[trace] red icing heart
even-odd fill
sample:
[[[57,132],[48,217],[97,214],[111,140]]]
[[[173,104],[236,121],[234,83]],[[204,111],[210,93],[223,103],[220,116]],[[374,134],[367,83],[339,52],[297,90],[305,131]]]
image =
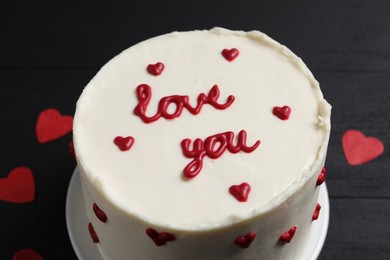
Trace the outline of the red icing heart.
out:
[[[289,106],[285,106],[281,107],[275,106],[272,111],[274,115],[278,117],[279,119],[284,120],[288,120],[291,112],[291,108]]]
[[[318,186],[322,184],[325,181],[326,177],[327,171],[325,167],[323,167],[320,174],[319,175],[317,179],[316,185]]]
[[[239,54],[239,50],[235,48],[231,48],[233,49],[228,50],[230,49],[223,49],[222,52],[223,57],[230,62],[234,60]]]
[[[63,136],[72,131],[73,121],[73,117],[68,115],[61,115],[59,111],[55,109],[46,109],[39,114],[36,124],[36,135],[39,143],[45,143],[59,138]]]
[[[17,167],[9,173],[8,177],[0,179],[0,199],[8,202],[15,203],[26,203],[34,201],[35,195],[35,184],[33,175],[30,169],[26,167]]]
[[[107,216],[104,211],[99,208],[95,202],[93,205],[93,210],[97,218],[104,223],[108,222],[107,221]]]
[[[282,242],[289,243],[291,241],[295,234],[297,228],[298,227],[294,226],[290,228],[289,231],[282,234],[279,239]]]
[[[165,67],[165,65],[163,63],[159,62],[155,63],[157,64],[149,64],[147,67],[147,71],[151,74],[155,76],[156,76],[160,75],[163,71]]]
[[[22,249],[18,251],[18,252],[13,255],[12,260],[44,260],[44,258],[39,254],[35,251],[31,249],[27,248],[26,249]]]
[[[157,246],[161,246],[170,241],[174,241],[176,239],[174,235],[170,233],[166,232],[163,232],[159,233],[155,230],[151,228],[147,228],[146,230],[146,234],[152,239]]]
[[[321,205],[318,203],[317,202],[315,210],[313,214],[312,219],[313,221],[318,219],[321,208]]]
[[[239,246],[244,248],[248,248],[252,242],[256,237],[256,233],[252,232],[251,232],[243,236],[238,236],[234,241],[235,244]]]
[[[114,140],[114,144],[118,146],[118,148],[122,151],[126,151],[130,150],[134,142],[134,138],[130,136],[125,137],[117,136]]]
[[[88,225],[88,229],[92,240],[94,243],[98,243],[100,242],[98,237],[96,233],[92,224],[93,223],[89,223]]]
[[[374,137],[367,137],[361,132],[357,130],[348,130],[343,134],[342,139],[342,144],[344,152],[346,158],[348,163],[352,166],[360,165],[368,162],[374,159],[383,153],[384,149],[384,144],[378,139]]]
[[[239,185],[232,185],[229,189],[230,194],[234,196],[238,201],[242,202],[246,202],[251,189],[250,185],[248,183],[244,182]]]
[[[68,144],[69,152],[71,156],[75,159],[76,158],[75,154],[74,145],[73,141],[70,141]]]

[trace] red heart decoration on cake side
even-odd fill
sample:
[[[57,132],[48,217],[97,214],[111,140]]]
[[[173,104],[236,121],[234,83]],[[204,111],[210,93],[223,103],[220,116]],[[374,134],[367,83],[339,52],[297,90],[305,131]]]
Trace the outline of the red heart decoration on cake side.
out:
[[[39,114],[36,124],[36,135],[39,143],[43,144],[48,142],[59,138],[67,134],[72,131],[73,123],[73,117],[69,115],[62,115],[58,110],[50,108],[43,111]]]
[[[234,60],[239,54],[239,50],[235,48],[231,48],[233,49],[228,50],[230,49],[223,49],[222,52],[223,57],[230,62]]]
[[[374,159],[383,153],[384,149],[384,144],[378,139],[374,137],[367,137],[361,132],[357,130],[348,130],[343,134],[342,139],[342,144],[345,156],[348,163],[352,166],[360,165],[368,162]]]
[[[317,179],[316,185],[318,186],[320,185],[324,182],[325,182],[327,171],[325,167],[323,167]]]
[[[34,178],[32,172],[29,168],[25,167],[18,167],[13,169],[6,178],[0,178],[0,200],[2,200],[13,203],[28,203],[34,201],[35,197],[35,185]]]
[[[272,111],[274,115],[278,117],[279,119],[284,120],[288,120],[291,112],[291,108],[289,106],[285,106],[281,107],[275,106]]]
[[[107,217],[107,216],[103,210],[98,207],[98,206],[95,202],[93,205],[93,210],[96,216],[101,222],[106,223],[108,218]]]
[[[283,233],[280,237],[279,240],[282,242],[288,243],[291,242],[291,241],[294,236],[297,229],[297,228],[298,227],[294,226],[290,228],[288,232]]]
[[[90,234],[91,238],[94,244],[95,243],[99,243],[100,241],[96,233],[92,224],[93,223],[89,223],[88,226],[88,230]]]
[[[151,74],[155,76],[156,76],[160,75],[163,71],[165,67],[165,65],[163,63],[159,62],[155,63],[157,64],[149,64],[147,67],[147,71]]]
[[[73,141],[70,141],[68,144],[69,154],[75,159],[76,159],[74,147],[74,145]]]
[[[235,244],[239,246],[244,248],[248,248],[253,241],[256,237],[256,233],[252,232],[251,232],[243,236],[238,236],[234,241]]]
[[[321,208],[321,205],[318,203],[317,202],[315,210],[312,216],[312,219],[313,221],[318,219]]]
[[[248,198],[248,196],[251,190],[251,186],[247,183],[245,182],[238,185],[232,185],[229,189],[230,194],[234,196],[238,201],[242,202],[246,202]]]
[[[150,237],[157,246],[161,246],[166,244],[166,243],[170,241],[174,241],[176,239],[174,235],[170,233],[166,232],[162,232],[160,233],[155,230],[151,228],[147,228],[146,230],[146,234]]]
[[[44,260],[44,258],[39,254],[35,251],[31,249],[27,248],[26,249],[22,249],[18,251],[18,252],[13,255],[12,260]]]
[[[118,148],[122,151],[126,151],[130,150],[134,142],[134,138],[131,136],[124,137],[120,136],[117,136],[114,140],[114,144],[118,146]]]

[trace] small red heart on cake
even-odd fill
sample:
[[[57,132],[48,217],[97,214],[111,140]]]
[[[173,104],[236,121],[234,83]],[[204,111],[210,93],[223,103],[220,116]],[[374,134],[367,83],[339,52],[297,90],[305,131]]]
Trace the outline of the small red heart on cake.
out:
[[[157,246],[161,246],[166,244],[166,243],[170,241],[174,241],[176,239],[174,235],[170,233],[166,232],[162,232],[160,233],[155,230],[151,228],[147,228],[146,230],[146,234],[152,239]]]
[[[36,134],[38,142],[42,144],[59,138],[67,134],[72,131],[73,121],[73,117],[68,115],[61,115],[59,111],[55,109],[46,109],[39,114],[36,124]]]
[[[134,142],[134,138],[130,136],[125,137],[119,136],[117,136],[114,140],[114,144],[118,146],[118,148],[122,151],[126,151],[130,150]]]
[[[75,154],[74,145],[73,141],[71,141],[68,143],[69,153],[74,159],[76,158]]]
[[[98,243],[100,242],[98,237],[96,233],[92,224],[93,223],[89,223],[88,225],[88,229],[92,240],[94,243]]]
[[[95,202],[93,205],[93,210],[96,216],[101,222],[106,223],[108,218],[107,217],[107,216],[103,210],[99,208],[97,204]]]
[[[157,64],[149,64],[147,67],[147,71],[151,74],[155,76],[156,76],[160,75],[163,71],[165,67],[165,65],[163,63],[159,62],[155,63]]]
[[[323,167],[317,179],[316,185],[318,186],[320,185],[324,182],[325,182],[327,171],[325,167]]]
[[[232,185],[229,189],[230,194],[234,196],[238,201],[242,202],[246,202],[248,198],[248,196],[251,190],[251,186],[247,183],[245,182],[238,185]]]
[[[368,162],[374,159],[382,154],[384,150],[384,144],[378,139],[374,137],[367,137],[361,132],[357,130],[348,130],[343,134],[342,139],[342,144],[345,156],[348,163],[352,166],[360,165]]]
[[[13,203],[28,203],[34,201],[35,195],[35,184],[33,175],[30,169],[26,167],[17,167],[9,173],[8,177],[0,179],[0,200],[2,200]]]
[[[313,214],[312,219],[313,221],[318,219],[321,208],[321,205],[318,203],[317,202],[315,210]]]
[[[13,255],[12,260],[44,260],[44,258],[39,254],[35,251],[31,249],[27,248],[25,249],[19,250],[18,252]]]
[[[274,115],[278,117],[279,119],[284,120],[288,120],[291,112],[291,108],[289,106],[285,106],[281,107],[275,106],[272,111]]]
[[[294,226],[290,228],[288,232],[283,233],[280,237],[279,240],[282,242],[288,243],[291,242],[291,241],[295,234],[297,228],[298,227]]]
[[[251,232],[243,236],[238,236],[234,241],[235,244],[239,246],[244,248],[248,248],[253,241],[256,237],[256,233],[252,232]]]
[[[233,49],[228,50],[230,49],[223,49],[222,52],[223,57],[230,62],[234,60],[239,54],[239,50],[235,48],[231,48]]]

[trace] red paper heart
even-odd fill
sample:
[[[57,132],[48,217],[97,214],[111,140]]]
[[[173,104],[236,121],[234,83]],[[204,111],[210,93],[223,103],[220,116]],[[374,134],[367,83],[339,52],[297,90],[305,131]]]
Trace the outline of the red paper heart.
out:
[[[93,206],[93,210],[97,218],[104,223],[108,222],[107,221],[107,216],[104,211],[100,209],[96,203],[94,203]]]
[[[88,229],[92,240],[94,244],[95,243],[99,243],[100,242],[98,237],[96,233],[92,224],[93,223],[89,223],[88,225]]]
[[[134,142],[134,138],[130,136],[125,137],[119,136],[117,136],[114,140],[114,144],[118,146],[118,148],[122,151],[126,151],[130,150]]]
[[[26,167],[17,167],[9,173],[8,177],[0,179],[0,199],[8,202],[15,203],[28,203],[34,201],[35,195],[35,184],[33,175],[30,169]]]
[[[318,186],[320,185],[324,182],[325,182],[327,171],[325,167],[323,167],[317,179],[316,185]]]
[[[147,67],[147,71],[151,74],[155,76],[156,76],[160,75],[163,71],[165,67],[165,65],[163,63],[159,62],[155,63],[157,64],[149,64]]]
[[[278,117],[279,119],[284,120],[288,120],[291,112],[291,108],[289,106],[285,106],[281,107],[275,106],[272,111],[274,115]]]
[[[229,189],[230,194],[234,196],[238,201],[242,202],[246,202],[251,189],[250,185],[248,183],[244,182],[239,185],[232,185]]]
[[[367,137],[361,132],[357,130],[348,130],[343,134],[342,139],[342,144],[345,156],[348,163],[352,166],[360,165],[368,162],[374,159],[383,153],[384,149],[383,143],[378,139],[374,137]]]
[[[318,203],[317,202],[315,210],[313,214],[312,219],[313,221],[318,219],[321,208],[321,205]]]
[[[251,232],[243,236],[238,236],[234,241],[235,244],[239,246],[244,248],[248,248],[253,241],[256,237],[256,233],[252,232]]]
[[[231,48],[233,49],[228,50],[230,49],[223,49],[222,52],[223,57],[230,62],[234,60],[239,54],[239,50],[235,48]]]
[[[44,258],[39,254],[35,251],[31,249],[27,248],[25,249],[19,250],[18,252],[13,255],[12,260],[44,260]]]
[[[165,244],[170,241],[174,241],[176,239],[174,235],[170,233],[166,232],[162,232],[160,233],[155,230],[151,228],[147,228],[146,230],[146,234],[152,239],[157,246],[161,246]]]
[[[59,138],[63,136],[72,131],[73,121],[73,117],[68,115],[61,115],[59,111],[55,109],[46,109],[39,114],[36,124],[36,135],[39,143],[45,143]]]
[[[279,240],[282,242],[288,243],[291,242],[291,241],[295,234],[297,228],[298,227],[294,226],[290,228],[288,232],[283,233],[280,237]]]

